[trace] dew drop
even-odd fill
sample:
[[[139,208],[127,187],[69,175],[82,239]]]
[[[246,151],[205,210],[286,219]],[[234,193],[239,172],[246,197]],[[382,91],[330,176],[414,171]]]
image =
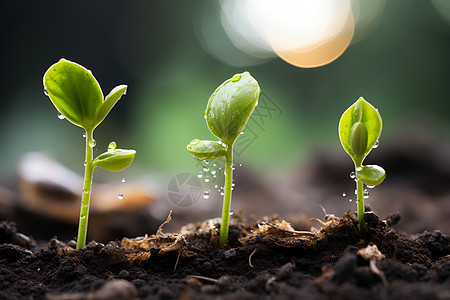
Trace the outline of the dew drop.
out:
[[[209,199],[210,195],[209,196],[209,191],[205,191],[203,195],[204,200],[205,199]]]
[[[83,191],[84,194],[88,194],[89,192],[89,190],[85,189]]]
[[[112,141],[113,142],[110,142],[107,149],[108,149],[108,152],[113,153],[115,150],[117,146],[116,142]]]
[[[235,183],[232,183],[231,186],[234,187],[235,185]]]
[[[244,133],[244,131],[241,131],[240,135],[243,135]]]
[[[376,140],[376,141],[372,148],[375,149],[379,147],[379,140]]]
[[[124,183],[126,182],[126,179],[124,178],[122,178],[121,182]]]
[[[218,166],[214,163],[213,166],[214,167]]]
[[[197,177],[199,178],[203,178],[203,172],[201,171],[199,171]]]
[[[353,179],[357,178],[356,177],[356,175],[354,171],[353,170],[350,174],[350,178]]]
[[[362,167],[356,167],[356,171],[359,172],[362,170]]]
[[[85,220],[86,218],[86,216],[81,216],[80,218],[81,220]]]
[[[217,184],[213,187],[218,188],[218,185]]]
[[[204,179],[205,183],[207,183],[211,180],[208,178],[206,178]]]
[[[209,160],[205,160],[203,161],[207,164],[209,164]]]
[[[224,196],[224,192],[221,192],[220,195],[223,196]]]
[[[62,120],[65,119],[64,115],[63,115],[60,113],[57,114],[58,119]]]
[[[209,172],[209,168],[206,166],[204,166],[203,169],[204,172]]]
[[[346,193],[345,192],[341,195],[344,197],[346,197]]]
[[[44,95],[48,97],[49,96],[48,92],[44,87],[43,93],[44,91]]]
[[[216,170],[211,170],[211,174],[214,175],[216,174]]]
[[[369,188],[372,189],[373,187],[374,189],[375,185],[366,185],[368,189]]]
[[[124,196],[123,193],[119,193],[118,195],[118,199],[121,200],[125,197]]]
[[[352,199],[349,199],[349,202],[352,202]]]
[[[232,216],[234,214],[231,210],[230,212],[230,216]]]
[[[241,164],[240,162],[239,167],[242,167],[242,163]]]
[[[363,197],[364,199],[368,199],[369,197],[369,193],[366,188],[363,192]]]
[[[86,138],[87,134],[86,136],[86,132],[83,133],[83,138]]]
[[[96,146],[96,142],[95,139],[91,139],[89,142],[89,146],[91,147],[95,147]]]

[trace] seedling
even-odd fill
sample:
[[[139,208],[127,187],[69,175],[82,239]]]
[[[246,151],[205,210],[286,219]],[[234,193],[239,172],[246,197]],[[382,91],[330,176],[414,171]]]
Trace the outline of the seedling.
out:
[[[344,149],[353,160],[355,167],[355,172],[350,175],[356,181],[357,209],[358,220],[360,227],[360,233],[364,236],[366,231],[364,217],[364,194],[363,183],[369,187],[373,187],[382,183],[386,176],[385,170],[381,167],[376,165],[362,165],[365,158],[370,152],[374,148],[378,147],[378,142],[382,129],[382,119],[377,109],[376,109],[361,96],[357,101],[346,110],[341,117],[338,130],[341,143]]]
[[[243,130],[247,122],[258,103],[258,99],[260,92],[260,88],[257,81],[247,72],[235,75],[220,85],[214,92],[209,99],[205,113],[205,118],[210,132],[220,140],[217,141],[193,139],[187,147],[187,150],[195,157],[200,160],[207,160],[225,157],[226,162],[225,173],[225,180],[221,227],[220,232],[219,245],[222,246],[228,241],[228,234],[232,188],[233,168],[233,145]]]
[[[128,86],[124,85],[120,85],[116,87],[104,98],[102,91],[99,84],[90,71],[78,64],[64,59],[62,59],[47,70],[43,77],[44,92],[50,99],[61,115],[57,116],[61,119],[65,118],[76,126],[82,127],[85,131],[86,142],[84,183],[83,187],[79,223],[77,242],[77,249],[85,247],[88,220],[88,216],[93,172],[94,168],[98,166],[110,171],[120,171],[128,167],[132,162],[136,153],[135,150],[116,149],[117,146],[115,142],[111,142],[108,147],[108,151],[93,159],[93,149],[96,143],[93,137],[93,131],[104,119],[113,107],[126,92]]]

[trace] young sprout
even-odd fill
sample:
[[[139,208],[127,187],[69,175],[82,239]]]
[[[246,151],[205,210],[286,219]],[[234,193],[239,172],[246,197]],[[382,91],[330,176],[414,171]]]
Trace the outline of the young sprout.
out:
[[[222,246],[227,242],[228,238],[233,171],[233,146],[235,141],[239,137],[252,113],[257,105],[260,92],[260,88],[257,81],[247,72],[235,75],[220,85],[214,92],[209,99],[205,113],[205,118],[210,132],[220,140],[216,141],[193,139],[187,147],[187,150],[195,157],[200,160],[207,160],[225,157],[226,161],[224,195],[219,244]]]
[[[382,119],[377,109],[376,109],[361,96],[356,102],[345,111],[341,117],[338,130],[341,143],[344,149],[353,160],[355,167],[355,174],[357,201],[357,210],[358,220],[360,227],[360,232],[363,236],[366,233],[364,217],[364,195],[363,184],[370,186],[376,186],[383,182],[386,176],[385,170],[381,167],[376,165],[362,165],[365,158],[373,148],[377,147],[382,128]]]
[[[44,92],[50,99],[61,115],[60,119],[65,118],[76,126],[82,127],[85,131],[86,142],[84,184],[83,186],[77,242],[77,249],[85,247],[93,171],[96,166],[112,171],[120,171],[128,167],[132,162],[136,153],[135,150],[116,149],[117,146],[115,142],[111,142],[108,147],[108,151],[93,159],[93,149],[96,143],[93,137],[93,131],[104,119],[113,107],[126,92],[128,86],[124,85],[120,85],[116,87],[104,98],[101,88],[91,72],[82,66],[73,62],[62,59],[47,70],[43,78]]]

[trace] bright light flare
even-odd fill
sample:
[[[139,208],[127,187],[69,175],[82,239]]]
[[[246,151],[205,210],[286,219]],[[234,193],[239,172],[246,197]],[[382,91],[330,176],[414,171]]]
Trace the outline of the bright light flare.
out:
[[[222,5],[222,23],[229,37],[237,47],[248,53],[253,49],[259,52],[271,50],[283,59],[292,64],[301,67],[315,67],[324,65],[334,60],[342,54],[348,46],[353,35],[354,29],[353,17],[350,0],[223,0]]]

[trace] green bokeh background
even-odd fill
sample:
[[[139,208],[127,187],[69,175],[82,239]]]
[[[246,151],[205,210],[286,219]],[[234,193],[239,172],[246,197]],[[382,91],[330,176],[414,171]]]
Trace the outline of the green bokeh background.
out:
[[[265,96],[281,108],[281,115],[266,118],[263,128],[251,125],[258,137],[238,158],[255,169],[268,173],[274,169],[287,170],[301,164],[314,150],[321,147],[341,151],[337,133],[337,124],[341,113],[361,95],[380,110],[384,123],[382,139],[393,139],[405,125],[434,123],[432,132],[446,144],[450,139],[450,26],[429,0],[417,1],[403,0],[387,1],[374,32],[359,43],[351,45],[341,57],[329,65],[314,69],[299,69],[275,58],[258,65],[236,67],[225,64],[208,54],[197,37],[195,27],[198,11],[211,0],[181,1],[168,0],[148,1],[126,1],[78,1],[74,2],[46,1],[40,2],[10,1],[3,5],[1,57],[2,61],[0,139],[3,145],[0,160],[0,176],[9,178],[22,154],[31,151],[42,151],[51,155],[71,168],[81,173],[83,169],[84,144],[81,129],[57,118],[55,109],[43,93],[42,76],[49,66],[63,57],[81,64],[92,70],[106,95],[116,85],[124,83],[129,85],[128,93],[117,105],[95,132],[97,154],[103,152],[111,140],[117,141],[119,147],[137,149],[135,164],[130,172],[153,172],[170,173],[194,170],[195,162],[184,147],[194,138],[211,139],[203,115],[208,98],[218,85],[234,74],[247,70],[258,80]]]

